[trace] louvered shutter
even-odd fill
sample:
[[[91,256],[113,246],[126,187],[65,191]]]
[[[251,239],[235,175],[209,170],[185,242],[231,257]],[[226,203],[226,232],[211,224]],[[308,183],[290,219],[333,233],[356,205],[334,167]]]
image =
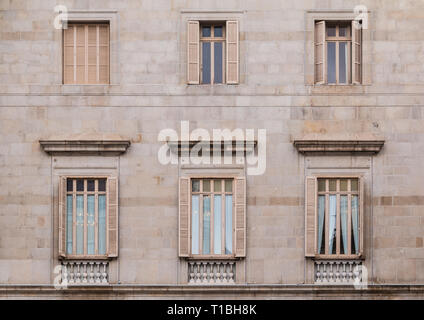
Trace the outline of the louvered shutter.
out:
[[[188,79],[187,80],[189,84],[199,84],[200,73],[199,70],[199,38],[200,28],[199,21],[188,21],[187,26],[187,75]]]
[[[108,257],[118,257],[118,236],[119,238],[118,229],[118,179],[115,177],[108,178],[107,197],[107,213],[108,211],[107,220],[107,253]]]
[[[185,177],[180,177],[179,182],[179,257],[188,257],[190,252],[190,244],[189,223],[190,211],[189,213],[190,190],[190,179]]]
[[[60,177],[59,180],[58,196],[59,208],[59,217],[58,222],[59,228],[58,237],[59,241],[58,246],[58,253],[60,257],[65,257],[66,253],[66,207],[67,209],[66,202],[66,191],[67,181],[66,177]]]
[[[226,84],[239,84],[239,26],[238,21],[227,21],[226,24]]]
[[[246,181],[245,177],[236,177],[235,180],[235,257],[246,257]]]
[[[316,251],[316,240],[317,236],[316,231],[316,218],[317,196],[317,181],[316,177],[308,176],[305,183],[305,256],[310,257],[315,256]]]
[[[362,80],[362,48],[361,43],[362,45],[362,29],[355,26],[358,23],[355,19],[352,23],[352,84],[360,84]]]
[[[75,79],[76,75],[74,66],[75,66],[76,55],[75,38],[75,26],[70,26],[62,31],[64,36],[63,41],[63,80],[65,84],[75,83]]]
[[[315,70],[315,84],[323,84],[327,81],[325,76],[326,74],[325,41],[325,21],[320,21],[315,24],[315,38],[314,36],[315,42],[314,62]]]

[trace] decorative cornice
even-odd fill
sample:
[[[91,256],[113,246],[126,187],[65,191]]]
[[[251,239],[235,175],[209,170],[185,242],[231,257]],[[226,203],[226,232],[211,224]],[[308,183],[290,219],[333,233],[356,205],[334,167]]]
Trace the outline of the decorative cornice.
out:
[[[257,140],[250,141],[244,140],[218,141],[204,141],[196,140],[184,141],[178,140],[180,141],[167,141],[167,143],[170,148],[172,152],[176,153],[181,154],[181,152],[189,152],[195,146],[201,147],[203,151],[213,151],[217,147],[223,153],[234,153],[239,152],[246,153],[253,152],[255,147],[257,144]]]
[[[356,135],[335,137],[331,137],[320,135],[313,135],[305,136],[299,139],[294,139],[293,143],[296,149],[301,153],[360,153],[377,154],[382,148],[385,142],[384,138],[377,137],[373,135],[367,135],[360,134]]]
[[[62,153],[71,154],[102,154],[117,155],[126,152],[131,143],[130,141],[119,136],[98,135],[82,135],[71,137],[58,137],[39,141],[40,145],[46,153],[53,154],[64,154]]]

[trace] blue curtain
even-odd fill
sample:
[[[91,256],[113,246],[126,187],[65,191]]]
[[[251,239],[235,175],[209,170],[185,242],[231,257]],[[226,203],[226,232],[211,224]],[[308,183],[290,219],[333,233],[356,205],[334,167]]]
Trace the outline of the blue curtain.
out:
[[[222,217],[222,196],[220,195],[215,195],[214,198],[214,254],[221,254],[221,241]]]
[[[208,196],[204,196],[203,199],[203,250],[202,254],[210,254],[210,222],[211,218],[210,201],[210,197]]]
[[[233,216],[232,212],[233,196],[231,195],[226,195],[225,198],[225,254],[232,254],[232,237],[233,233],[232,228],[232,216]]]
[[[199,196],[197,195],[193,195],[192,198],[192,254],[199,254]]]
[[[84,254],[84,196],[82,195],[77,195],[76,200],[76,243],[76,254]]]
[[[106,196],[104,195],[99,195],[98,200],[98,253],[102,255],[106,254]]]
[[[73,196],[68,194],[67,199],[67,211],[66,232],[66,250],[67,254],[72,254],[73,252]]]
[[[95,254],[95,196],[93,195],[88,195],[87,198],[87,254]]]

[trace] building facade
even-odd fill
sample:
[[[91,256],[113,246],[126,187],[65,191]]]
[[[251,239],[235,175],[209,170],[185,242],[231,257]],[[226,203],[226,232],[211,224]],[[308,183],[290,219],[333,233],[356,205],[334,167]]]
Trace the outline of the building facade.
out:
[[[0,11],[0,297],[195,298],[225,297],[230,298],[424,298],[424,34],[418,31],[424,26],[424,2],[419,0],[309,1],[212,1],[168,0],[82,1],[77,0],[49,1],[1,0]]]

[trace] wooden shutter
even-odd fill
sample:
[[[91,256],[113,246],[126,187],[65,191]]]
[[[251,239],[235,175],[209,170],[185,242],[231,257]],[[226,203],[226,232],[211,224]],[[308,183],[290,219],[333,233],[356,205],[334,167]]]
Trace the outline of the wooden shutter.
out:
[[[189,221],[190,213],[189,209],[190,195],[190,179],[185,177],[180,177],[179,182],[179,257],[188,257],[190,252],[190,244]]]
[[[359,247],[359,253],[361,256],[364,252],[363,253],[364,245],[363,247],[364,241],[364,204],[365,200],[364,195],[364,177],[360,177],[359,180],[359,192],[360,190],[359,197]]]
[[[108,211],[107,220],[107,253],[108,257],[117,257],[118,255],[118,219],[118,181],[117,177],[108,177],[107,198],[107,213]]]
[[[246,181],[245,177],[236,177],[235,180],[235,257],[246,257]]]
[[[227,21],[226,24],[226,84],[239,84],[239,26],[238,21]]]
[[[351,27],[352,31],[352,84],[360,84],[362,79],[362,45],[361,47],[362,41],[362,29],[356,27],[357,22],[359,24],[356,20],[354,20]]]
[[[317,178],[312,176],[307,176],[305,184],[305,257],[311,257],[315,256],[316,251],[316,240],[317,236],[316,231],[316,218],[317,196]]]
[[[188,26],[187,31],[187,70],[188,80],[187,80],[189,84],[199,84],[200,73],[199,68],[199,54],[200,56],[199,49],[200,45],[199,42],[199,38],[200,28],[199,21],[188,21],[187,26]]]
[[[326,62],[325,51],[326,53],[325,44],[325,34],[326,30],[325,21],[320,21],[315,24],[315,33],[314,37],[315,41],[314,62],[315,70],[315,84],[324,84],[326,81]]]
[[[58,253],[60,257],[65,257],[66,253],[66,207],[67,209],[66,200],[66,193],[67,181],[66,177],[60,177],[59,180],[58,196],[59,208],[59,223],[58,221],[59,228],[58,237],[59,241],[58,246]]]
[[[63,80],[65,84],[104,84],[109,83],[109,24],[76,24],[74,25],[69,25],[68,29],[64,30],[64,44],[63,48],[64,52],[63,71]]]

